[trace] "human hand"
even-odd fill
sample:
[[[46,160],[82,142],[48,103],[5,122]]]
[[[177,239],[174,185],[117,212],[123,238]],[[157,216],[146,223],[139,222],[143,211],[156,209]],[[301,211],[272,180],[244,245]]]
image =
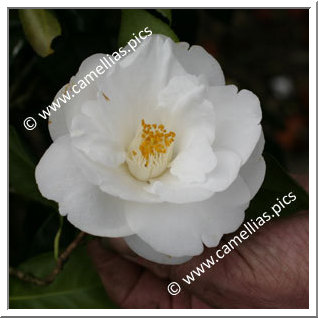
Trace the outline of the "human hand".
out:
[[[202,255],[195,257],[185,264],[169,266],[153,263],[133,254],[121,239],[112,239],[108,241],[114,250],[105,249],[99,240],[90,241],[88,250],[98,271],[108,295],[123,308],[308,308],[308,212],[304,211],[287,218],[276,220],[265,225],[211,268],[189,285],[185,283],[181,284],[183,278],[213,254],[218,248],[206,248]],[[182,285],[182,291],[176,296],[169,295],[167,288],[170,281],[176,281]],[[221,245],[236,234],[233,233],[222,238]]]

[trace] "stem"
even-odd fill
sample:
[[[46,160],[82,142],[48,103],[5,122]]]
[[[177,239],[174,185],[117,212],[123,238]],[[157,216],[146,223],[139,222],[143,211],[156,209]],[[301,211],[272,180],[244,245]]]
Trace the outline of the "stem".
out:
[[[60,238],[62,230],[64,217],[60,215],[59,218],[59,228],[56,234],[54,241],[54,257],[57,262],[59,255],[59,246]]]
[[[9,274],[16,277],[21,280],[40,286],[48,285],[54,281],[56,277],[61,271],[65,262],[68,258],[74,249],[78,246],[82,239],[85,235],[85,232],[80,232],[76,237],[69,245],[61,255],[57,258],[56,265],[52,272],[45,277],[44,278],[40,278],[36,277],[31,274],[25,273],[23,271],[10,267],[9,270]]]

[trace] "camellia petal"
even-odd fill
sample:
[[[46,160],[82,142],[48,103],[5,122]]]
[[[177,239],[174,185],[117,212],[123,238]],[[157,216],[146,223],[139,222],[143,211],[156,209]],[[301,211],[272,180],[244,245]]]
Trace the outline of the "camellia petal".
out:
[[[203,246],[201,238],[203,234],[206,236],[210,233],[206,227],[206,220],[217,220],[218,231],[223,234],[236,229],[241,223],[244,218],[244,212],[250,199],[250,193],[247,186],[241,177],[238,177],[228,190],[215,194],[210,198],[206,200],[194,203],[180,204],[165,203],[151,204],[127,202],[125,209],[126,217],[130,227],[139,237],[150,245],[156,251],[164,254],[176,257],[191,256],[200,254],[203,250]],[[203,230],[207,231],[202,234]],[[225,217],[223,221],[223,214]]]
[[[241,165],[241,160],[239,156],[235,152],[227,150],[219,150],[215,152],[217,160],[217,164],[215,168],[212,172],[208,174],[206,182],[202,183],[201,186],[210,190],[210,191],[217,192],[223,191],[229,187],[237,177],[239,173]]]
[[[264,160],[262,154],[264,148],[265,140],[262,132],[259,140],[253,152],[248,160],[242,168],[241,167],[240,173],[243,178],[248,186],[251,194],[251,198],[253,198],[262,184],[264,180],[266,169],[266,165]]]
[[[73,150],[74,161],[78,166],[81,172],[89,182],[99,187],[104,192],[125,200],[141,202],[161,202],[160,198],[144,190],[145,183],[137,180],[129,173],[127,165],[123,164],[116,168],[108,168],[90,160],[87,156],[76,149]]]
[[[102,80],[96,73],[96,66],[101,64],[100,59],[107,56],[103,54],[94,54],[83,61],[77,74],[71,77],[70,81],[59,90],[54,99],[48,110],[50,111],[49,122],[49,129],[52,139],[54,140],[59,137],[68,133],[74,116],[79,112],[83,103],[88,100],[93,100],[97,98],[98,88],[98,83]],[[96,75],[92,73],[92,70]],[[53,109],[50,107],[53,106]]]
[[[128,246],[137,254],[142,257],[154,262],[161,263],[159,264],[174,265],[181,264],[188,261],[192,258],[191,256],[179,257],[173,257],[169,255],[163,254],[156,251],[149,245],[139,237],[136,235],[131,235],[133,236],[129,236],[125,237],[125,240]]]
[[[63,108],[61,108],[56,111],[54,111],[50,110],[50,116],[48,122],[49,132],[51,137],[53,141],[60,137],[70,134],[66,124],[65,116]],[[59,91],[56,95],[54,99],[55,100],[59,97],[66,91],[68,84],[65,84]]]
[[[235,231],[243,221],[246,208],[262,184],[265,173],[265,163],[262,155],[264,140],[260,123],[262,116],[259,99],[251,92],[246,90],[239,91],[234,85],[225,85],[224,75],[217,61],[201,47],[175,42],[162,35],[154,35],[143,40],[133,53],[129,46],[123,47],[121,58],[98,77],[94,72],[111,55],[103,54],[92,55],[83,62],[77,74],[59,91],[51,108],[57,105],[50,115],[49,128],[53,143],[43,156],[36,169],[36,179],[42,195],[58,202],[60,213],[78,228],[93,235],[113,237],[124,237],[128,245],[139,255],[155,262],[166,264],[179,264],[187,261],[193,256],[202,253],[204,246],[211,247],[217,246],[223,235]],[[62,95],[73,96],[65,103],[58,99]],[[75,90],[81,83],[83,88],[77,94]]]
[[[193,44],[189,50],[189,43],[181,42],[174,46],[174,51],[177,56],[177,58],[182,64],[188,73],[198,76],[203,83],[209,86],[225,85],[225,81],[223,73],[221,68],[218,62],[202,47]]]
[[[209,87],[209,96],[214,106],[216,117],[216,136],[213,145],[213,149],[227,149],[235,151],[241,158],[243,164],[247,161],[260,137],[261,131],[261,127],[260,123],[262,115],[259,100],[252,92],[245,90],[238,92],[236,87],[232,85],[231,86]]]
[[[216,159],[211,146],[215,135],[214,124],[215,116],[213,106],[209,101],[205,99],[205,87],[198,81],[196,77],[187,75],[188,76],[178,76],[171,79],[167,86],[162,92],[159,99],[159,106],[163,111],[167,111],[167,123],[170,128],[171,126],[177,137],[175,147],[177,154],[171,165],[171,173],[184,182],[204,182],[206,174],[213,170],[216,165]]]
[[[72,159],[72,151],[69,137],[65,136],[57,139],[46,152],[37,166],[36,171],[36,180],[42,195],[48,198],[59,202],[59,210],[62,215],[67,215],[70,222],[82,230],[95,235],[116,237],[129,235],[133,233],[127,224],[122,208],[123,202],[117,198],[104,193],[97,187],[86,181]]]
[[[187,203],[202,201],[212,196],[213,192],[210,190],[201,186],[201,184],[193,183],[187,183],[183,182],[177,177],[173,175],[169,172],[168,172],[156,180],[149,180],[150,185],[146,185],[144,189],[148,192],[153,194],[159,197],[161,202],[165,202],[176,203],[180,204]]]
[[[93,116],[86,113],[80,113],[73,118],[71,129],[72,144],[94,161],[108,167],[116,167],[125,162],[126,158],[126,153],[118,133],[117,135],[114,127],[114,123],[109,120],[106,120],[104,112],[100,111],[103,101],[99,100],[97,101],[89,101],[82,105],[84,109],[89,109],[90,113],[94,112]]]

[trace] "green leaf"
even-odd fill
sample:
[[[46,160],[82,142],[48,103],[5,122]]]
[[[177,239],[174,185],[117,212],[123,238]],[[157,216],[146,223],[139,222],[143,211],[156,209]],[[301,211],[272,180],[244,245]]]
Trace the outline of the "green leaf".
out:
[[[172,19],[172,13],[170,9],[156,9],[156,11],[160,13],[163,16],[168,19],[168,20],[171,25]]]
[[[42,57],[46,57],[54,52],[51,46],[52,40],[61,34],[61,27],[58,21],[54,15],[49,10],[43,9],[20,9],[19,14],[20,20],[22,24],[24,32],[30,44],[36,53]]]
[[[280,218],[302,210],[307,210],[309,206],[309,198],[307,192],[292,178],[288,175],[280,164],[272,157],[268,154],[264,154],[264,158],[266,162],[266,173],[264,181],[261,188],[254,198],[251,202],[249,207],[246,211],[246,215],[245,219],[255,218],[262,215],[265,212],[272,212],[271,208],[274,204],[278,203],[277,198],[281,201],[284,196],[291,192],[296,196],[296,200],[285,206],[280,213]]]
[[[122,9],[121,23],[119,35],[119,45],[124,46],[130,39],[134,39],[133,32],[137,35],[140,31],[145,29],[147,27],[151,30],[153,34],[161,34],[165,35],[169,37],[173,40],[177,42],[179,41],[178,38],[171,28],[165,23],[148,12],[144,10],[134,9]]]
[[[77,309],[94,308],[98,309],[107,308],[113,308],[117,307],[108,299],[99,277],[95,271],[84,247],[74,251],[65,265],[62,271],[57,277],[53,283],[47,286],[38,286],[24,282],[14,277],[10,276],[9,293],[9,305],[10,309],[19,309],[23,308],[30,309]],[[46,253],[31,259],[20,265],[19,269],[32,274],[38,277],[43,277],[52,271],[55,265],[55,261],[52,253]]]
[[[38,189],[35,179],[35,165],[30,155],[26,150],[21,141],[14,127],[10,125],[9,132],[9,176],[10,190],[12,190],[16,193],[22,195],[27,198],[33,200],[40,202],[46,205],[52,206],[56,209],[56,204],[52,201],[43,198]]]

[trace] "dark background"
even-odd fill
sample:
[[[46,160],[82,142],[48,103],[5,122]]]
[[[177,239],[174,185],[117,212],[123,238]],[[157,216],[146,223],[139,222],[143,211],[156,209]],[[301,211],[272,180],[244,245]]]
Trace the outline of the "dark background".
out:
[[[203,10],[190,9],[186,10],[173,10],[171,26],[181,40],[202,46],[219,61],[226,77],[227,84],[234,83],[241,89],[250,89],[260,98],[263,111],[263,126],[267,143],[266,150],[276,157],[285,168],[292,174],[308,175],[308,117],[309,113],[308,100],[309,11],[297,9],[271,10],[255,10],[219,9]],[[38,57],[26,40],[18,16],[17,10],[9,10],[9,121],[16,129],[23,143],[36,163],[51,143],[46,121],[38,120],[38,127],[32,131],[27,131],[23,126],[23,121],[26,117],[35,115],[52,102],[57,92],[78,69],[82,61],[91,54],[102,52],[111,53],[119,48],[117,43],[121,14],[120,10],[88,10],[63,9],[54,11],[62,27],[62,36],[55,39],[52,46],[56,52],[45,58]],[[58,227],[59,219],[55,209],[19,196],[10,185],[10,226],[9,230],[10,264],[14,266],[33,255],[52,250],[54,237]],[[74,236],[76,230],[65,221],[60,245],[65,246]],[[149,11],[164,20],[154,9]]]

